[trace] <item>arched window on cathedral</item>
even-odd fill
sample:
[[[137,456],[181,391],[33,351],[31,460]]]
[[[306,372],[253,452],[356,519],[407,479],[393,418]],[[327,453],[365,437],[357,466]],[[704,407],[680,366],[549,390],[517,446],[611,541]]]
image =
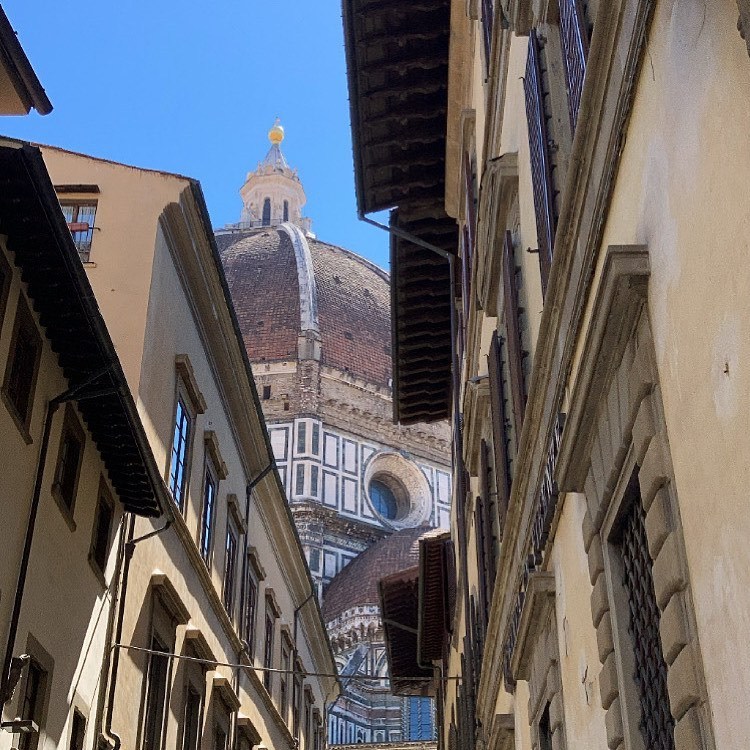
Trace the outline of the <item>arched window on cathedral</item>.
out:
[[[283,203],[283,221],[285,222],[289,221],[289,203],[286,199]]]
[[[271,202],[269,197],[264,199],[262,214],[262,226],[269,226],[271,222]]]

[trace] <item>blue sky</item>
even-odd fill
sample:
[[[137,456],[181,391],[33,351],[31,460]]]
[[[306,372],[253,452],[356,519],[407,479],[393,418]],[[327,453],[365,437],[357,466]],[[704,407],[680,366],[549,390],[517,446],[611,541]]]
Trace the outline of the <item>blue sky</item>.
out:
[[[388,234],[361,223],[356,216],[345,61],[339,0],[215,0],[209,3],[192,0],[102,0],[81,5],[49,0],[4,0],[3,6],[55,109],[47,117],[3,118],[2,134],[54,145],[134,165],[177,172],[199,179],[215,226],[239,220],[241,206],[238,191],[246,175],[264,155],[269,145],[266,134],[278,115],[287,131],[283,149],[289,163],[298,169],[308,196],[306,211],[319,238],[349,248],[387,268]]]

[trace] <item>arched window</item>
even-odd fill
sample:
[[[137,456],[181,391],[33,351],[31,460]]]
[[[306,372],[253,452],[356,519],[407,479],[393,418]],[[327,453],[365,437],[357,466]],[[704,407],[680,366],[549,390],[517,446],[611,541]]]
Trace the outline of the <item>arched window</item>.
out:
[[[262,220],[262,226],[269,226],[271,222],[271,203],[270,198],[265,198],[263,203]]]
[[[289,203],[286,199],[283,203],[283,221],[285,222],[289,221]]]

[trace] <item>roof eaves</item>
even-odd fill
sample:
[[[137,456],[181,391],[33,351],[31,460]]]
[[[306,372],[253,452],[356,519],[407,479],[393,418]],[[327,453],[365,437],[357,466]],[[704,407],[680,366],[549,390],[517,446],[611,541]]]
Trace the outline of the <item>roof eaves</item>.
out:
[[[22,100],[27,111],[33,107],[41,115],[47,115],[52,111],[53,107],[29,61],[1,5],[0,7],[0,56],[19,96]]]

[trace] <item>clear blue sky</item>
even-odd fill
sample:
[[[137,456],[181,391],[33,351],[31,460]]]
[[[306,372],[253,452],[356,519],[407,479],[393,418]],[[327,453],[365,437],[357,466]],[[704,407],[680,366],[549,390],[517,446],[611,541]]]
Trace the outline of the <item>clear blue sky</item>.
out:
[[[287,133],[283,149],[289,163],[298,169],[308,196],[306,211],[319,238],[349,248],[387,268],[388,234],[356,220],[347,87],[339,0],[215,0],[211,2],[192,0],[105,0],[82,4],[63,3],[58,0],[3,0],[3,6],[55,109],[47,117],[3,118],[0,128],[5,135],[46,143],[134,165],[182,173],[201,181],[214,227],[239,220],[241,206],[238,191],[246,175],[264,155],[269,145],[266,134],[278,114]]]

